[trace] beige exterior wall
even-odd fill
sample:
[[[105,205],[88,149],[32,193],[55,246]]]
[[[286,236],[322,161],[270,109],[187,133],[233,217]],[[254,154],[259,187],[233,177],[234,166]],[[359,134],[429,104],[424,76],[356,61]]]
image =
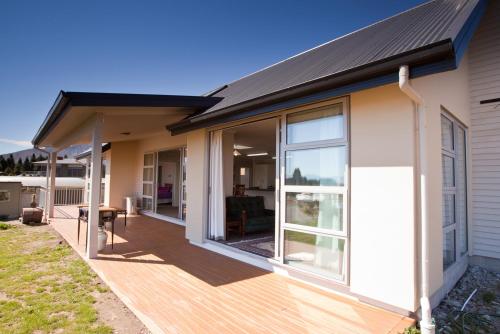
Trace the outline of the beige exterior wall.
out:
[[[130,196],[140,197],[142,193],[142,179],[143,157],[144,153],[178,148],[186,146],[186,135],[171,136],[166,130],[164,134],[158,135],[140,140],[117,142],[112,142],[112,148],[109,155],[110,175],[110,188],[109,205],[121,207],[125,205],[124,198]]]
[[[127,141],[125,142],[116,142],[112,143],[112,148],[109,155],[108,169],[110,170],[110,188],[109,205],[113,207],[125,207],[124,197],[134,196],[137,188],[136,184],[139,172],[137,161],[137,155],[138,143],[135,141]]]
[[[408,310],[418,309],[420,241],[414,238],[419,235],[418,214],[415,208],[418,183],[416,184],[415,120],[414,107],[408,97],[401,93],[396,83],[351,94],[351,215],[350,284],[351,292]],[[457,70],[414,79],[410,82],[424,98],[427,115],[427,142],[430,225],[430,281],[431,293],[436,294],[435,301],[439,300],[463,272],[465,260],[443,273],[442,252],[442,194],[441,137],[440,115],[442,107],[469,128],[470,122],[467,53]]]
[[[208,144],[207,131],[202,129],[188,133],[187,138],[188,159],[187,166],[187,207],[186,236],[192,243],[202,243],[204,239],[205,235],[208,212],[208,195],[206,190],[208,182]]]
[[[468,76],[469,71],[466,53],[457,70],[432,75],[412,80],[412,84],[424,98],[427,115],[427,142],[428,164],[429,171],[428,176],[429,211],[431,228],[430,233],[430,284],[431,292],[440,294],[436,300],[440,299],[443,295],[443,282],[449,286],[444,289],[449,289],[459,277],[465,268],[449,267],[446,277],[443,272],[443,263],[442,259],[443,249],[442,212],[442,169],[441,146],[441,123],[440,116],[443,108],[460,121],[468,128],[470,128],[470,118]],[[467,183],[470,195],[470,175]],[[468,148],[470,141],[470,132],[468,138]],[[470,208],[470,196],[468,196],[469,201],[468,208]],[[467,156],[470,157],[470,149]],[[470,213],[468,219],[470,223]]]
[[[415,240],[414,236],[415,216],[415,205],[414,168],[415,160],[414,109],[410,100],[394,84],[378,88],[362,91],[351,95],[351,115],[350,122],[351,152],[350,233],[351,237],[350,260],[350,286],[353,293],[407,310],[413,311],[416,307],[415,288]]]

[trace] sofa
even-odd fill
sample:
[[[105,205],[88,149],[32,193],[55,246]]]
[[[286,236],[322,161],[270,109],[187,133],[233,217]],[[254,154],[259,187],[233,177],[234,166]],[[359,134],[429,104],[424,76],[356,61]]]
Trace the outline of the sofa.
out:
[[[274,231],[275,221],[275,214],[274,210],[265,209],[264,202],[264,197],[260,196],[230,196],[226,198],[226,221],[237,221],[241,222],[241,236],[245,236],[245,233],[250,233],[270,231]]]
[[[167,183],[163,186],[158,186],[157,195],[157,203],[160,204],[167,204],[172,203],[172,184]]]

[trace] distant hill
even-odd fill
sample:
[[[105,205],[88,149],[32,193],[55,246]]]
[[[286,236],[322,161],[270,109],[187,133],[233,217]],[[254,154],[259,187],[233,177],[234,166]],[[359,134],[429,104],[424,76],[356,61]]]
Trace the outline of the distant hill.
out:
[[[34,152],[37,157],[41,155],[45,157],[47,155],[43,151],[34,148],[28,149],[12,152],[13,157],[16,162],[20,157],[23,161],[26,157],[30,158]],[[58,152],[58,156],[63,157],[66,155],[71,158],[80,153],[86,150],[91,146],[88,145],[75,145]],[[8,157],[10,153],[6,153],[8,154],[3,154],[3,157],[6,158]]]

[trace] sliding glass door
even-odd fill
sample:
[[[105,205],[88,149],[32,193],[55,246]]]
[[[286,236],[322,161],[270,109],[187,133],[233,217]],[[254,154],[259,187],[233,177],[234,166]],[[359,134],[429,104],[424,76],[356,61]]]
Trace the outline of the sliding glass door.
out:
[[[184,146],[183,148],[146,153],[144,155],[144,159],[142,185],[142,210],[146,213],[154,214],[178,219],[185,220],[186,210],[186,173],[187,151]]]
[[[155,161],[156,153],[145,153],[144,156],[143,163],[142,200],[142,210],[146,212],[152,212],[154,207],[154,201],[155,173]]]
[[[348,243],[347,209],[348,155],[346,100],[341,100],[337,103],[318,108],[288,113],[282,118],[280,200],[281,206],[280,215],[281,227],[280,240],[282,259],[284,263],[298,269],[344,282],[346,281],[346,255]]]
[[[179,207],[180,209],[179,216],[184,222],[186,218],[186,211],[187,207],[186,202],[187,204],[186,180],[187,172],[186,174],[187,158],[187,148],[181,148],[181,157],[180,161],[181,165],[180,167],[181,173],[181,179],[180,196],[181,202],[180,200],[181,205]]]

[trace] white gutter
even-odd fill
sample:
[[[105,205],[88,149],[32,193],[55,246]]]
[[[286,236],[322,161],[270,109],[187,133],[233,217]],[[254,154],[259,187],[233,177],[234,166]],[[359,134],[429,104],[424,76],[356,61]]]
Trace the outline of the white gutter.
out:
[[[430,293],[429,284],[429,224],[428,208],[427,187],[427,165],[426,142],[426,115],[423,98],[420,95],[410,84],[409,79],[409,67],[406,65],[401,65],[399,71],[399,86],[402,92],[406,94],[414,103],[418,119],[416,132],[418,149],[417,152],[417,166],[420,176],[420,186],[419,197],[421,237],[421,296],[420,300],[421,312],[421,317],[420,326],[422,334],[435,334],[435,326],[433,322],[429,297]]]

